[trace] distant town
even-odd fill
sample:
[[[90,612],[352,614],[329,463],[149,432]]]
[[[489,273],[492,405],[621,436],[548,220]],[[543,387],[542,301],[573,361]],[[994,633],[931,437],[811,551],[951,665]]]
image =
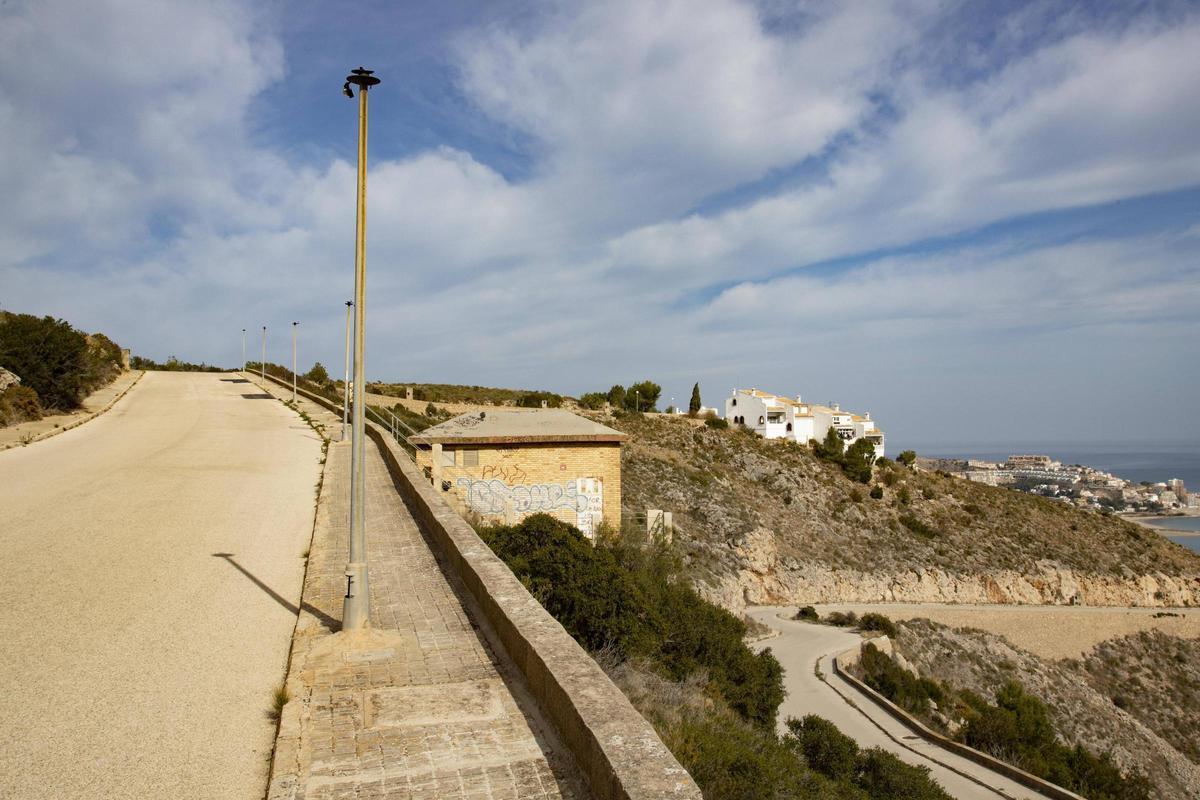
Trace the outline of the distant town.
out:
[[[1200,514],[1200,492],[1189,493],[1182,479],[1174,478],[1161,482],[1133,482],[1107,472],[1079,464],[1064,464],[1046,455],[1013,455],[1003,462],[967,459],[919,459],[919,465],[924,468],[940,470],[963,479],[1012,489],[1053,499],[1094,511],[1156,513],[1176,511]]]

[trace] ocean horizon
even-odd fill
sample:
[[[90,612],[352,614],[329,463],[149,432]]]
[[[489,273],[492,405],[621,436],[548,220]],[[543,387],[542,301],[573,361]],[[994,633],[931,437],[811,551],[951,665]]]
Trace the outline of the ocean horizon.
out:
[[[1102,470],[1133,482],[1147,481],[1155,483],[1175,478],[1181,479],[1189,491],[1200,491],[1200,443],[1186,442],[1045,442],[1016,441],[1008,443],[1001,442],[936,444],[917,450],[919,455],[927,457],[1003,461],[1013,454],[1045,454],[1066,464],[1080,464]]]

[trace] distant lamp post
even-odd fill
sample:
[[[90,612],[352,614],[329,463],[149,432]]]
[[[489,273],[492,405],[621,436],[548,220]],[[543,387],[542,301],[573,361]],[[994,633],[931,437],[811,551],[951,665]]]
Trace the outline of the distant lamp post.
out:
[[[262,360],[260,365],[261,369],[261,380],[264,391],[266,391],[265,375],[267,326],[266,328],[265,324],[262,328]]]
[[[342,92],[353,99],[352,84],[359,89],[355,270],[354,318],[354,347],[351,500],[349,562],[346,569],[347,589],[344,601],[343,630],[359,630],[369,626],[369,588],[364,517],[365,495],[365,331],[366,213],[368,108],[368,89],[380,83],[380,79],[373,76],[373,71],[358,67],[347,77]]]
[[[244,373],[246,369],[246,330],[244,327],[242,330],[242,372]]]
[[[293,394],[292,401],[294,405],[297,401],[297,336],[298,322],[295,321],[292,323],[293,327]]]
[[[351,317],[353,301],[346,301],[345,367],[343,393],[342,435],[341,440],[346,441],[349,403],[350,375],[351,347]]]

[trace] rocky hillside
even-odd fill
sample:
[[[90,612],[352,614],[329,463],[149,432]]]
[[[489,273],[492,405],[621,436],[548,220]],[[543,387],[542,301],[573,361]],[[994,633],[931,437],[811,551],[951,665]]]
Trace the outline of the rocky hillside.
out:
[[[1200,641],[1171,636],[1159,631],[1147,631],[1100,643],[1078,666],[1086,673],[1088,682],[1116,705],[1157,733],[1196,764],[1200,764],[1200,742],[1195,738],[1200,726]]]
[[[623,506],[636,514],[651,508],[670,510],[698,587],[712,599],[735,611],[747,604],[896,601],[1038,603],[1068,603],[1077,598],[1087,605],[1200,605],[1200,557],[1136,524],[1079,510],[1041,498],[889,464],[875,469],[870,485],[850,480],[837,465],[818,459],[808,447],[780,441],[765,441],[741,430],[719,430],[682,417],[625,414],[597,418],[632,435],[623,455]]]
[[[1163,674],[1152,685],[1163,693],[1144,697],[1146,704],[1156,708],[1142,713],[1121,708],[1113,699],[1105,679],[1095,677],[1078,661],[1050,662],[1015,647],[1001,637],[970,629],[953,629],[922,619],[901,622],[894,643],[903,664],[921,675],[991,698],[1004,682],[1014,679],[1047,704],[1055,728],[1068,745],[1079,744],[1096,753],[1108,752],[1122,769],[1137,769],[1149,778],[1157,799],[1200,798],[1200,768],[1171,744],[1177,733],[1197,730],[1196,709],[1185,710],[1171,699],[1175,687],[1174,678]],[[1138,636],[1100,644],[1086,663],[1118,652],[1123,663],[1111,672],[1127,685],[1139,671],[1123,672],[1131,661],[1154,663],[1176,651],[1169,649],[1160,654],[1150,642],[1142,642]],[[1196,642],[1175,640],[1194,647]]]

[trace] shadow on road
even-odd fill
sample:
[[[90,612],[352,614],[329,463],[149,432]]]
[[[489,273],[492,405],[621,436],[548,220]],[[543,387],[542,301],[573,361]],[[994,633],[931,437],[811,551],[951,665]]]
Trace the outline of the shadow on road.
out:
[[[218,380],[222,382],[239,383],[250,383],[249,379],[239,378],[223,378]]]
[[[272,395],[267,393],[251,393],[249,394],[243,394],[240,396],[244,399],[256,400],[263,399],[274,399]]]
[[[265,593],[287,610],[298,616],[301,608],[317,617],[325,627],[332,631],[337,631],[341,629],[341,621],[332,617],[309,604],[305,603],[299,608],[280,595],[234,560],[234,554],[228,553],[215,553],[211,556],[223,559],[240,572]]]

